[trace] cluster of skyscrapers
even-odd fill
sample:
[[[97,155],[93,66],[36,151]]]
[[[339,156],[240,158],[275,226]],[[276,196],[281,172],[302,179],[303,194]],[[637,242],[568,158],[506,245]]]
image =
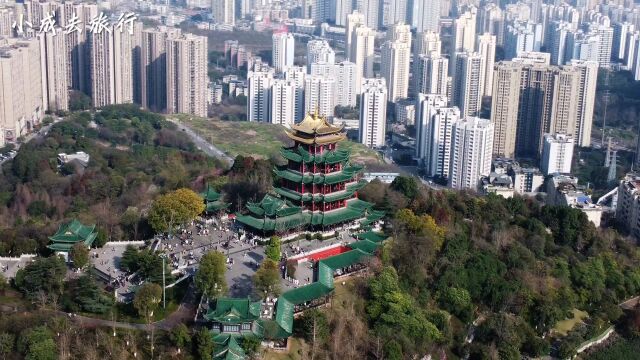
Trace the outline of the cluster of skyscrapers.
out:
[[[46,1],[26,1],[3,11],[0,15],[14,19],[14,26],[0,29],[3,37],[0,41],[0,86],[5,89],[0,95],[0,125],[2,141],[14,141],[39,123],[45,113],[69,110],[71,89],[90,96],[93,106],[98,107],[112,104],[135,103],[154,111],[169,113],[186,113],[202,116],[207,116],[206,90],[208,53],[206,37],[181,33],[180,29],[161,27],[144,30],[141,22],[134,21],[117,28],[117,17],[105,22],[103,28],[91,28],[90,24],[103,15],[96,4]],[[53,19],[56,25],[46,32],[40,27],[47,16]],[[16,25],[21,19],[32,26],[19,33]]]

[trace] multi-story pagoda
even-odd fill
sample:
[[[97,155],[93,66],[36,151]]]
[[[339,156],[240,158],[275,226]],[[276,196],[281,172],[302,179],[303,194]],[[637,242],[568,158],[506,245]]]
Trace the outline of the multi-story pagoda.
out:
[[[358,199],[357,192],[367,182],[358,178],[363,166],[349,164],[350,152],[345,149],[338,149],[337,143],[347,138],[343,128],[334,126],[328,123],[326,118],[309,114],[299,123],[291,126],[291,130],[286,131],[287,136],[294,141],[294,145],[281,150],[282,156],[287,160],[287,164],[274,170],[278,180],[274,190],[275,195],[267,194],[260,203],[247,203],[250,214],[237,216],[237,220],[246,226],[262,233],[285,233],[297,230],[327,231],[339,225],[359,220],[365,225],[380,219],[384,213],[372,210],[372,204]]]

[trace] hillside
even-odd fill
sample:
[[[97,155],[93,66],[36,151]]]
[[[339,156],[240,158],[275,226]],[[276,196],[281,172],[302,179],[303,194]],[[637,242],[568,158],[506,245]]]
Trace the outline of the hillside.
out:
[[[266,159],[270,158],[278,159],[280,149],[283,144],[289,144],[290,140],[286,137],[283,126],[253,122],[235,122],[215,120],[184,116],[180,116],[179,119],[206,139],[232,157],[240,155]],[[350,149],[352,153],[352,161],[373,165],[382,163],[382,159],[378,153],[360,144],[350,141],[344,141],[339,146]]]

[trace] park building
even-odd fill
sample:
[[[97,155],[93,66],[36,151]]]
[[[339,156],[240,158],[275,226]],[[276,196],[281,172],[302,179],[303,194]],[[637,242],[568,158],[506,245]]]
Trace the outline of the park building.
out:
[[[67,223],[62,224],[54,235],[49,236],[50,244],[46,247],[64,257],[66,261],[69,261],[69,254],[74,246],[79,243],[84,245],[89,249],[97,237],[97,232],[94,225],[87,226],[75,219]]]

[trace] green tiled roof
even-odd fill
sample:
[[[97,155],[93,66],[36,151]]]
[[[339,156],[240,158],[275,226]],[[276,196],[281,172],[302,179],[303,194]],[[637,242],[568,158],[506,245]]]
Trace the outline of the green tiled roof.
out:
[[[353,249],[357,249],[361,250],[370,254],[374,254],[377,249],[380,245],[380,243],[378,243],[368,240],[362,240],[355,242],[348,245],[349,247]]]
[[[206,202],[211,202],[220,200],[221,196],[221,194],[215,191],[215,189],[209,184],[207,184],[207,186],[204,192],[200,193],[200,195],[204,200]]]
[[[366,252],[359,249],[355,249],[350,251],[337,255],[327,258],[321,261],[323,264],[334,270],[340,269],[366,260],[366,258],[371,257],[372,254]]]
[[[217,298],[215,308],[211,309],[204,317],[208,320],[224,323],[232,323],[249,322],[258,319],[260,315],[261,302],[252,302],[248,299]]]
[[[314,174],[308,173],[303,174],[298,171],[287,169],[274,169],[274,174],[279,177],[286,179],[295,183],[314,184],[335,184],[343,182],[347,182],[351,180],[362,170],[362,166],[356,165],[349,165],[344,167],[342,171],[326,174],[318,173]]]
[[[95,225],[90,226],[86,226],[75,219],[67,223],[61,225],[55,234],[49,237],[51,244],[47,246],[50,250],[66,252],[70,251],[75,243],[82,242],[88,247],[90,247],[94,241],[97,235],[95,231]]]
[[[287,292],[282,295],[281,298],[284,298],[290,302],[295,305],[301,304],[327,295],[333,290],[329,287],[319,282],[316,282],[311,284],[294,289]]]
[[[312,155],[302,147],[296,147],[292,148],[285,148],[281,149],[281,153],[284,158],[296,162],[300,162],[321,164],[323,163],[332,164],[344,162],[348,161],[350,156],[350,151],[346,149],[341,149],[325,152],[321,155]]]
[[[235,336],[228,335],[222,334],[214,337],[214,342],[215,346],[214,349],[213,360],[244,360],[246,357],[245,351],[238,343]]]
[[[363,233],[357,234],[354,236],[358,239],[364,240],[368,240],[376,243],[381,242],[386,239],[388,238],[382,234],[375,232],[369,231]]]

